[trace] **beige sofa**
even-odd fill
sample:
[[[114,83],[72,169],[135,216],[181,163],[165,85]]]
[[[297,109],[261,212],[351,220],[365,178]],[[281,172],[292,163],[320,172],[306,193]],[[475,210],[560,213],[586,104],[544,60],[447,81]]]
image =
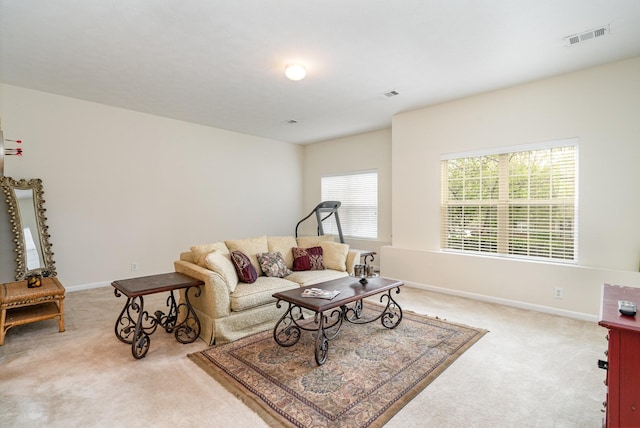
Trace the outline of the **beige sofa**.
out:
[[[352,273],[354,265],[359,263],[360,255],[358,251],[349,249],[348,245],[335,242],[328,236],[296,237],[290,236],[280,236],[272,237],[263,236],[254,238],[227,241],[193,246],[190,251],[181,253],[180,259],[174,262],[175,271],[204,281],[200,295],[196,298],[193,290],[188,296],[201,324],[200,337],[210,345],[232,341],[253,333],[273,328],[286,309],[287,305],[277,308],[273,293],[347,276]],[[292,269],[294,264],[293,247],[309,248],[318,246],[322,248],[322,259],[325,269],[295,271],[283,277],[266,276],[263,272],[257,254],[281,252],[287,268]],[[239,251],[248,256],[258,276],[254,283],[241,282],[230,256],[232,251]],[[181,290],[180,300],[184,303],[184,290]]]

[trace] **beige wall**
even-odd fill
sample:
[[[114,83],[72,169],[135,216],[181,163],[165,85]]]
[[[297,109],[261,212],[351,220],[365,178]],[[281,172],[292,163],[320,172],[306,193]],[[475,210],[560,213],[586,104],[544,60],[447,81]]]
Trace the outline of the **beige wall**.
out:
[[[425,286],[445,289],[452,293],[547,308],[560,313],[578,313],[593,316],[599,312],[600,285],[609,282],[640,286],[638,267],[640,260],[640,195],[636,190],[640,177],[640,57],[629,60],[397,115],[393,119],[392,170],[392,204],[393,246],[383,247],[381,259],[383,274]],[[579,139],[579,259],[576,266],[571,266],[441,253],[439,239],[440,174],[439,163],[442,154],[570,138]],[[554,287],[564,288],[564,300],[553,299]]]
[[[391,129],[385,130],[362,134],[351,137],[327,141],[305,146],[304,157],[304,195],[303,200],[304,214],[299,220],[312,211],[321,200],[320,191],[321,176],[358,171],[378,170],[378,205],[379,209],[378,240],[356,240],[345,238],[345,241],[355,248],[375,251],[379,254],[381,246],[391,243]],[[299,234],[315,235],[317,223],[313,216],[300,225]],[[379,255],[373,264],[378,265]]]
[[[107,283],[117,279],[173,271],[172,262],[191,245],[225,239],[249,237],[264,234],[291,234],[302,214],[302,146],[269,140],[6,85],[2,85],[0,113],[5,137],[23,139],[24,157],[7,159],[4,173],[15,178],[43,178],[48,221],[57,269],[61,281],[68,287]],[[137,262],[140,270],[131,272],[130,262]],[[14,274],[2,271],[2,280]]]
[[[417,285],[482,299],[572,315],[594,317],[598,313],[600,285],[606,282],[640,286],[640,235],[636,228],[640,214],[640,197],[634,189],[640,181],[640,77],[640,57],[629,60],[398,115],[391,129],[301,147],[0,84],[2,125],[7,138],[20,137],[25,141],[25,157],[8,161],[4,171],[15,178],[43,177],[53,244],[60,278],[70,286],[97,283],[135,275],[128,268],[133,260],[141,265],[136,275],[169,271],[178,252],[195,243],[262,234],[291,234],[296,223],[319,203],[321,175],[373,169],[379,172],[379,239],[375,241],[347,241],[354,247],[379,251],[383,274]],[[443,253],[439,249],[439,161],[442,154],[574,137],[579,138],[579,261],[575,266]],[[315,223],[311,218],[301,227],[301,234],[315,234]],[[553,299],[554,287],[563,287],[565,299]]]

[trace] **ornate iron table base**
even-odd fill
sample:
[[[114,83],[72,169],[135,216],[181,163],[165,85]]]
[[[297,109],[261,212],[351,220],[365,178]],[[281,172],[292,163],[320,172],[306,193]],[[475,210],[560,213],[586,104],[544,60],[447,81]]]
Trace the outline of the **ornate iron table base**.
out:
[[[142,296],[129,297],[115,324],[115,335],[121,341],[132,346],[132,355],[137,359],[144,358],[150,346],[150,335],[154,333],[159,325],[163,327],[168,334],[173,332],[177,341],[184,344],[191,343],[196,340],[200,333],[200,322],[190,304],[188,295],[190,290],[195,287],[191,287],[186,290],[186,303],[177,304],[172,290],[167,300],[168,314],[158,310],[151,316],[144,308],[144,300]],[[185,319],[177,324],[178,314],[181,308],[185,308],[187,312]],[[115,288],[114,293],[117,298],[123,295]],[[196,286],[196,296],[200,295],[200,287]]]
[[[339,333],[344,321],[354,324],[365,324],[380,320],[385,328],[392,329],[398,326],[402,319],[402,309],[392,297],[390,289],[380,296],[380,302],[386,301],[386,305],[381,313],[377,317],[370,319],[362,319],[363,299],[356,300],[353,307],[348,307],[346,303],[329,309],[325,311],[315,311],[314,322],[303,325],[300,321],[304,319],[301,306],[296,303],[289,301],[287,310],[277,323],[273,331],[274,340],[282,347],[291,347],[299,341],[302,330],[315,332],[315,360],[318,365],[322,365],[326,361],[329,345],[329,341],[335,339]],[[397,295],[400,291],[400,287],[395,287]],[[276,307],[282,307],[279,299]]]
[[[116,281],[112,283],[116,297],[127,296],[127,300],[115,323],[115,335],[122,342],[131,345],[133,358],[141,359],[147,354],[150,344],[150,337],[160,325],[168,333],[174,333],[176,340],[181,343],[191,343],[197,339],[201,330],[200,322],[190,303],[190,291],[194,288],[194,297],[198,297],[201,292],[200,287],[203,282],[179,273],[174,272],[166,274],[162,274]],[[151,314],[144,308],[144,296],[166,291],[170,292],[167,301],[168,313],[158,310]],[[174,295],[174,290],[184,289],[185,303],[177,304]],[[182,310],[185,319],[178,322]]]

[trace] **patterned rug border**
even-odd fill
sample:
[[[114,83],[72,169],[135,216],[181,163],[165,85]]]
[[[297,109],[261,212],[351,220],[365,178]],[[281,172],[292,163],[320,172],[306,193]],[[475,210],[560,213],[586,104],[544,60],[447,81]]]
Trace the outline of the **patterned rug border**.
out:
[[[284,414],[279,413],[267,403],[263,399],[260,394],[249,389],[237,380],[226,369],[210,359],[205,353],[212,348],[219,348],[232,343],[216,345],[199,352],[188,354],[187,357],[216,381],[256,413],[271,427],[280,427],[284,428],[299,426],[291,422]],[[365,426],[369,428],[380,428],[422,391],[472,346],[486,334],[488,330],[469,326],[464,324],[449,321],[438,317],[417,313],[413,311],[403,310],[403,316],[410,316],[440,322],[460,328],[472,330],[475,334],[455,349],[455,353],[449,355],[416,383],[408,386],[400,396],[385,407],[380,409],[376,417],[371,423]],[[271,329],[253,334],[238,340],[248,340],[255,336],[262,335],[266,333],[271,334]],[[381,306],[365,300],[365,307],[376,308]]]

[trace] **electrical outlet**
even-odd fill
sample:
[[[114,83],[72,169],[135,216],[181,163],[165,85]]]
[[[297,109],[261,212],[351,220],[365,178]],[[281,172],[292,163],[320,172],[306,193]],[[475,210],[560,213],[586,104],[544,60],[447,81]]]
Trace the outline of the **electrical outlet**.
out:
[[[563,299],[564,295],[563,290],[564,289],[560,287],[556,287],[554,290],[554,298],[559,299]]]
[[[138,269],[138,263],[136,262],[132,262],[131,265],[131,271],[137,271]]]

